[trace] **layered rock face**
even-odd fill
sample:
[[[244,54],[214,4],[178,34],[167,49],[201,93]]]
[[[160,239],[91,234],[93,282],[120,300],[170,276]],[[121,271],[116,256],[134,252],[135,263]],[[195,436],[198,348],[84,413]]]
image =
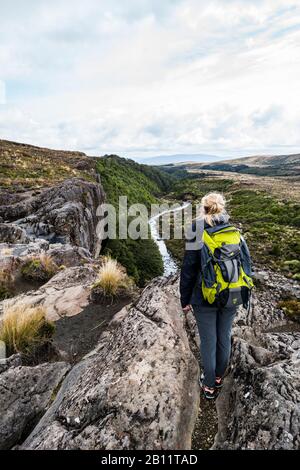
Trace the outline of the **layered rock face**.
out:
[[[40,194],[35,195],[31,194],[26,198],[12,204],[5,204],[0,207],[0,217],[5,222],[15,222],[9,226],[2,224],[0,240],[10,242],[23,242],[26,235],[33,240],[38,237],[54,243],[67,243],[87,249],[94,255],[99,255],[101,244],[101,233],[98,237],[96,229],[99,220],[96,214],[97,208],[105,199],[105,194],[100,184],[86,181],[82,179],[74,178],[63,181],[55,186],[45,190]]]
[[[276,450],[280,449],[295,450],[300,448],[300,380],[299,376],[300,356],[300,328],[288,321],[281,310],[276,307],[276,300],[283,285],[293,294],[299,294],[299,286],[276,274],[269,273],[266,282],[268,289],[272,284],[272,289],[257,293],[254,297],[251,310],[248,315],[242,308],[235,321],[231,364],[231,370],[224,383],[224,387],[217,401],[217,406],[219,422],[219,428],[213,449],[247,449]]]
[[[178,300],[178,287],[176,283],[157,280],[147,287],[136,304],[122,310],[115,317],[104,334],[96,349],[75,366],[64,381],[56,399],[37,426],[23,444],[21,449],[190,449],[192,431],[198,408],[198,366],[197,361],[191,351]]]
[[[29,238],[25,230],[20,227],[16,225],[11,224],[7,224],[1,223],[0,226],[0,243],[14,244],[17,243],[25,243],[29,242]]]

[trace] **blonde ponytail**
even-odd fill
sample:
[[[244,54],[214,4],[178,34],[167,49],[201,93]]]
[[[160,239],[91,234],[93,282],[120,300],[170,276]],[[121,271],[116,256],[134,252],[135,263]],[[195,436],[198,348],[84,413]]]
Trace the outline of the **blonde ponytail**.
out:
[[[225,212],[226,201],[222,194],[214,192],[215,193],[210,193],[204,196],[201,201],[202,207],[202,213],[205,220],[209,225],[214,226],[215,222],[219,215]]]

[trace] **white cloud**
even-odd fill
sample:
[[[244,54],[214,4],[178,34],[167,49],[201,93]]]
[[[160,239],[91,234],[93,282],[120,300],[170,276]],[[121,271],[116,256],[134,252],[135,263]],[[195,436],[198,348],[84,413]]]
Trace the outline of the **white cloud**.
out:
[[[0,105],[5,103],[6,97],[5,88],[5,84],[4,82],[0,80]]]
[[[61,148],[78,148],[91,154],[116,153],[135,155],[167,153],[206,152],[225,154],[274,153],[287,148],[290,152],[299,150],[300,97],[298,90],[300,67],[300,6],[296,0],[225,1],[180,0],[176,1],[132,0],[125,2],[118,0],[57,1],[31,0],[24,2],[12,0],[1,12],[3,26],[0,33],[0,78],[7,83],[7,103],[0,106],[0,135],[5,138]]]

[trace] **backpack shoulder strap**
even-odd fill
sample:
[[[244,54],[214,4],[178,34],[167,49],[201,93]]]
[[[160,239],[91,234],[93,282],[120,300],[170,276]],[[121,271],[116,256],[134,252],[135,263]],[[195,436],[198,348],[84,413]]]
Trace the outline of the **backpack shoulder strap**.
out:
[[[210,234],[215,233],[221,230],[229,228],[235,229],[235,227],[231,224],[221,224],[214,226],[210,226],[204,229]]]
[[[221,225],[207,229],[204,229],[202,238],[203,242],[208,248],[209,251],[213,254],[216,249],[220,247],[220,241],[218,244],[214,238],[219,234],[224,234],[226,240],[226,233],[228,233],[227,242],[228,245],[240,245],[240,231],[235,226],[227,224]],[[238,233],[238,237],[236,236]]]
[[[203,242],[207,247],[210,253],[211,251],[212,255],[217,247],[217,245],[214,241],[207,229],[204,229],[203,234],[203,239],[202,237]]]

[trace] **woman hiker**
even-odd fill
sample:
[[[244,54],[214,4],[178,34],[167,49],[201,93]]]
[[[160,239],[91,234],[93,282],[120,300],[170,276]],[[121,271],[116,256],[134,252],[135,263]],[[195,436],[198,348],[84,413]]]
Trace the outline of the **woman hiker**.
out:
[[[231,332],[233,320],[237,310],[237,306],[243,304],[247,309],[253,284],[251,278],[251,260],[247,244],[236,228],[229,224],[229,216],[225,209],[226,200],[220,193],[210,193],[203,197],[201,203],[201,216],[194,221],[191,232],[186,238],[186,248],[181,272],[180,285],[180,292],[182,309],[186,313],[192,308],[196,319],[200,337],[200,350],[203,368],[200,381],[203,392],[207,400],[216,398],[218,389],[222,387],[222,381],[230,359],[231,345]],[[217,275],[216,266],[220,267]]]

